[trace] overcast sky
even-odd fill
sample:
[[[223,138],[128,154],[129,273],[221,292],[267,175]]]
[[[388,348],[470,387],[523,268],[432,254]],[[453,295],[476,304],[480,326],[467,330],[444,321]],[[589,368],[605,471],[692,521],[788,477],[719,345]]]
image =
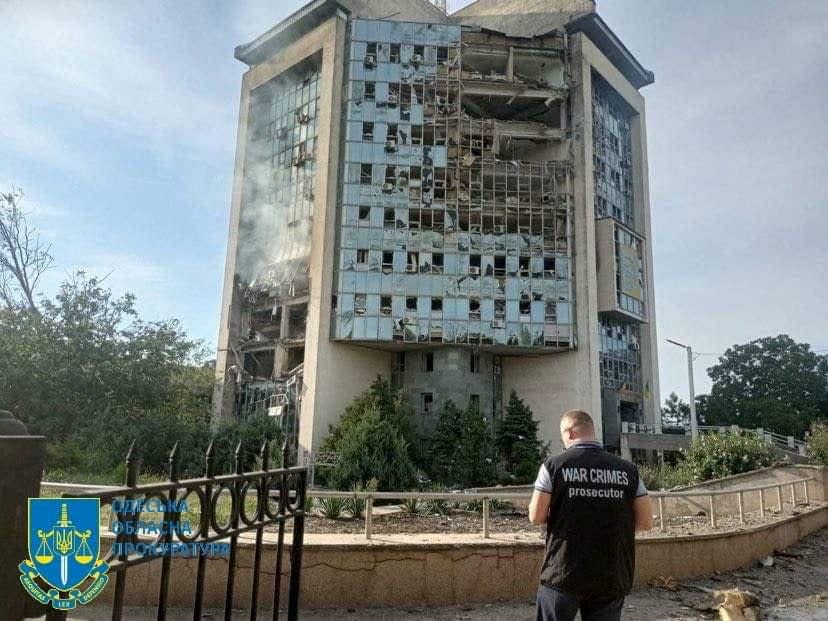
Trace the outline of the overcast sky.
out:
[[[58,267],[45,285],[50,293],[65,273],[80,268],[107,278],[113,290],[134,292],[146,318],[179,317],[192,335],[216,343],[242,64],[232,58],[233,47],[264,32],[303,3],[293,0],[137,2],[6,0],[0,3],[0,189],[22,186],[33,221],[53,244]],[[826,119],[828,92],[828,2],[752,0],[599,0],[599,13],[642,63],[656,74],[656,83],[642,90],[647,100],[651,197],[662,398],[672,391],[688,394],[684,352],[663,342],[666,336],[681,340],[706,354],[720,353],[732,344],[783,332],[828,351],[828,243],[828,169]],[[705,354],[696,361],[698,388],[709,389],[705,370],[716,358]]]

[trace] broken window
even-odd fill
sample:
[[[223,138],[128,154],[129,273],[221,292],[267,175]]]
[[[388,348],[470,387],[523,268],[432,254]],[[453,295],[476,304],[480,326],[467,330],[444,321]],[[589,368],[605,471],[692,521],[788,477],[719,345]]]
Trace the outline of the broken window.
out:
[[[389,63],[400,63],[400,58],[401,44],[390,43]]]
[[[376,87],[376,82],[364,82],[364,101],[375,101]]]
[[[369,253],[368,249],[357,249],[357,264],[368,264]]]
[[[442,253],[433,253],[432,258],[432,272],[438,274],[443,272],[444,261],[444,257]]]
[[[417,298],[412,296],[408,296],[410,297],[406,297],[406,311],[412,311],[417,312]]]
[[[362,122],[362,141],[367,142],[372,142],[374,138],[374,122]]]
[[[494,256],[494,273],[495,277],[504,277],[506,274],[506,256]]]
[[[360,172],[360,183],[364,185],[370,185],[372,182],[372,178],[373,168],[372,164],[361,163]]]
[[[383,251],[382,256],[382,271],[387,274],[393,272],[393,252],[389,251]]]
[[[386,316],[390,316],[392,313],[392,296],[380,296],[380,314]]]
[[[355,315],[361,316],[366,314],[367,310],[367,294],[356,294],[354,297],[354,311]]]
[[[432,312],[442,312],[443,308],[443,302],[442,298],[433,297],[431,300],[431,308]]]
[[[363,221],[369,220],[370,216],[370,206],[359,206],[359,219]]]
[[[469,298],[469,316],[470,320],[480,320],[480,298],[476,297]]]

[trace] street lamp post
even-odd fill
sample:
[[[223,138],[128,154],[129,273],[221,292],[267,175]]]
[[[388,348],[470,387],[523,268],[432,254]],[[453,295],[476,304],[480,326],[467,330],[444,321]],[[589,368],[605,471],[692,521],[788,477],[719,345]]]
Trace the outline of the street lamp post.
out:
[[[685,349],[687,355],[688,371],[690,418],[691,440],[696,441],[698,434],[698,427],[696,415],[695,395],[694,386],[693,359],[692,347],[670,339],[666,339],[668,343],[672,344]]]

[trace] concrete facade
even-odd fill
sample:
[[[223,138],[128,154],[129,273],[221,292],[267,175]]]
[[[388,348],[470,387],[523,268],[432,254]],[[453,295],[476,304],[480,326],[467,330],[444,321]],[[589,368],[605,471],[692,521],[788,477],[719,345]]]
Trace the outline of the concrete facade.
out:
[[[251,67],[243,77],[235,174],[216,372],[215,421],[262,412],[282,417],[301,456],[314,453],[347,404],[379,375],[393,380],[409,397],[426,436],[441,405],[450,399],[462,408],[473,399],[494,423],[512,389],[528,403],[540,425],[540,439],[559,449],[558,424],[562,412],[577,407],[593,413],[600,432],[619,429],[621,420],[660,425],[644,106],[638,87],[653,81],[594,12],[591,0],[544,2],[477,2],[450,16],[425,1],[371,3],[329,0],[311,3],[251,43],[237,49],[237,57]],[[604,138],[593,137],[594,87],[621,112]],[[625,206],[615,214],[603,212],[595,183]],[[596,170],[595,140],[617,169]],[[502,32],[480,31],[492,19],[505,20]],[[416,370],[425,354],[433,355],[433,371]],[[621,448],[615,431],[603,433],[608,447]],[[618,238],[623,229],[635,240],[631,250]],[[391,21],[376,19],[393,13],[391,5],[403,11]],[[408,359],[400,374],[401,354]]]

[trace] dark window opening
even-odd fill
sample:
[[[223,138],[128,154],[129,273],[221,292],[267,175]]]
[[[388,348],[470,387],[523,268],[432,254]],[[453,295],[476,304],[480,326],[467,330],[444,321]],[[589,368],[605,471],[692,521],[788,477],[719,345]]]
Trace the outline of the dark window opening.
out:
[[[421,393],[422,414],[432,414],[434,410],[434,404],[433,393]]]
[[[390,46],[389,61],[392,63],[400,63],[400,52],[401,48],[400,44],[396,44],[392,43]]]
[[[443,308],[443,302],[442,298],[431,298],[431,310],[434,312],[442,312]]]
[[[433,372],[434,368],[434,356],[433,352],[427,352],[422,354],[422,372]]]
[[[406,310],[411,311],[416,311],[417,309],[417,298],[415,297],[407,297],[406,300]]]
[[[381,315],[390,316],[392,313],[392,296],[381,296],[380,301],[380,311]]]
[[[370,216],[370,209],[372,209],[368,206],[360,206],[359,209],[359,219],[362,220],[368,220]]]
[[[364,101],[375,101],[376,87],[375,82],[365,82],[364,87]]]
[[[372,164],[368,164],[362,163],[360,171],[360,184],[370,185],[372,182],[372,175],[373,169]]]
[[[362,122],[362,141],[368,142],[372,142],[374,138],[374,122]]]
[[[480,354],[476,353],[472,353],[470,356],[470,372],[475,374],[480,373]]]

